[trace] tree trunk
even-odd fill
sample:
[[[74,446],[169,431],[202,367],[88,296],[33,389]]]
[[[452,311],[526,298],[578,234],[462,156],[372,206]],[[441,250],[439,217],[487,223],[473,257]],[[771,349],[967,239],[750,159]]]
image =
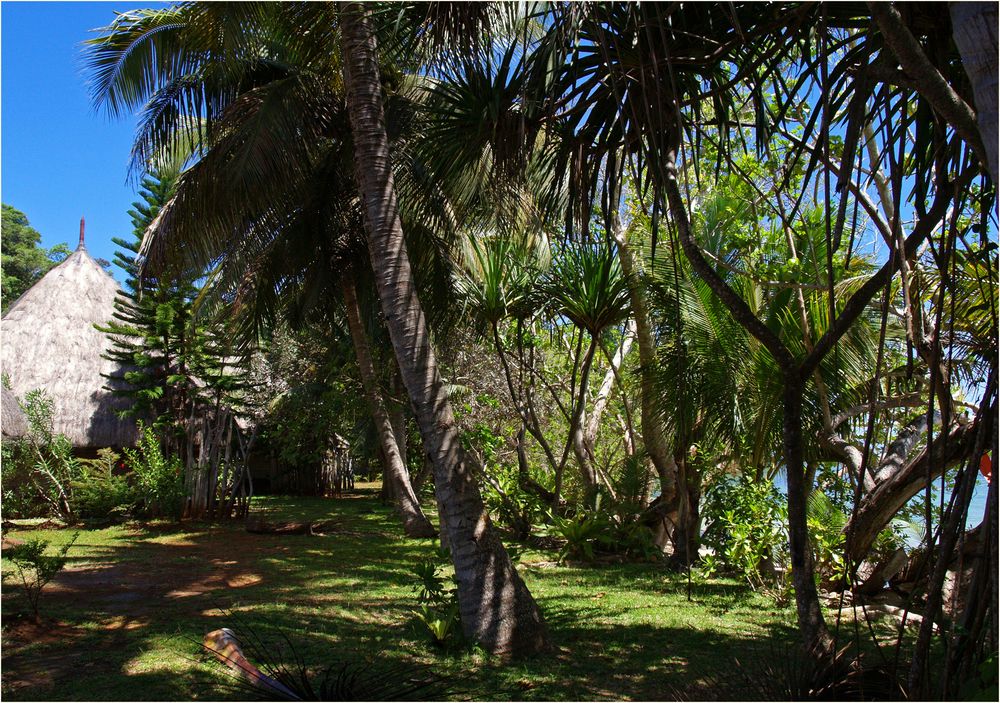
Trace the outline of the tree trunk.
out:
[[[636,263],[629,245],[626,232],[616,227],[614,235],[618,247],[620,263],[627,282],[636,332],[640,364],[640,387],[641,407],[640,420],[643,444],[660,480],[661,495],[666,502],[672,502],[677,488],[676,476],[671,469],[672,464],[664,426],[660,414],[656,409],[657,395],[655,389],[656,348],[649,316],[649,306]]]
[[[786,374],[783,392],[783,446],[787,477],[789,545],[798,622],[807,650],[816,655],[829,653],[832,642],[821,611],[814,574],[813,562],[808,538],[807,515],[807,501],[811,486],[806,484],[806,473],[803,452],[802,429],[802,379]]]
[[[987,167],[994,184],[1000,183],[998,176],[998,96],[998,10],[996,2],[949,2],[954,40],[961,54],[963,66],[972,86],[977,116],[977,123],[988,160]]]
[[[407,426],[404,399],[405,390],[402,386],[402,381],[399,375],[398,368],[394,368],[391,377],[391,396],[388,400],[387,407],[389,418],[404,469],[408,470]]]
[[[700,509],[701,481],[700,473],[689,463],[687,443],[677,447],[674,456],[674,461],[677,468],[677,482],[676,515],[673,519],[674,525],[671,537],[673,548],[672,562],[687,567],[697,561],[699,554],[701,527]]]
[[[592,336],[581,366],[581,375],[579,389],[579,396],[571,417],[569,431],[573,450],[579,468],[584,489],[584,505],[590,507],[595,506],[599,485],[599,481],[596,470],[587,449],[585,442],[585,414],[587,399],[590,373],[599,340],[597,336]]]
[[[403,380],[414,408],[425,450],[432,457],[436,493],[455,568],[461,621],[466,635],[492,653],[531,654],[548,648],[548,634],[542,615],[493,529],[462,446],[450,404],[439,370],[407,255],[390,162],[389,146],[385,129],[380,79],[375,54],[375,40],[363,4],[340,2],[340,25],[347,104],[354,140],[356,173],[365,210],[370,254],[381,304]]]
[[[373,419],[384,462],[384,481],[391,486],[391,496],[396,505],[403,522],[405,534],[410,537],[429,537],[436,534],[434,527],[423,513],[408,476],[389,417],[379,392],[377,378],[367,337],[361,320],[353,276],[348,272],[343,272],[341,280],[348,322],[364,390]]]
[[[621,367],[632,346],[635,333],[635,321],[630,319],[627,324],[621,344],[616,352],[609,360],[609,366],[598,392],[595,397],[593,409],[587,418],[584,434],[584,442],[589,454],[593,460],[596,441],[603,416],[611,397],[615,382],[619,380]]]

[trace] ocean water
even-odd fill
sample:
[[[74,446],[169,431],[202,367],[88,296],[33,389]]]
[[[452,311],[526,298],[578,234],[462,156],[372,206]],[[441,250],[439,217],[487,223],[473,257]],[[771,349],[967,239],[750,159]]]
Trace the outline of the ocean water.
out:
[[[967,530],[975,527],[983,521],[985,514],[986,502],[989,484],[983,474],[977,473],[977,481],[970,504],[966,522]],[[783,471],[774,478],[774,483],[777,489],[783,494],[787,494],[786,479]],[[936,492],[933,499],[935,507],[939,504]],[[922,500],[923,491],[914,500]]]
[[[977,476],[977,481],[970,504],[966,522],[966,528],[970,529],[979,525],[985,518],[986,501],[989,485],[985,477],[980,472]],[[774,479],[774,485],[783,495],[787,494],[786,478],[783,472],[779,472]],[[916,546],[920,540],[919,535],[907,534],[906,540],[911,546]],[[659,495],[658,488],[651,493],[651,499]],[[934,496],[936,506],[938,498]]]

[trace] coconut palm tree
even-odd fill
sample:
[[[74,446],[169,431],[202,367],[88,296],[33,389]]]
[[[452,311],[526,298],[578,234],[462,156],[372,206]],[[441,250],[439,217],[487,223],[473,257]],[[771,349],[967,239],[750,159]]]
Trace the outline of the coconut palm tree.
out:
[[[228,312],[241,316],[252,332],[274,316],[280,298],[294,288],[314,303],[327,300],[337,287],[335,272],[357,257],[359,250],[360,218],[352,201],[350,179],[337,170],[344,157],[346,122],[328,80],[322,77],[316,61],[304,65],[290,48],[273,42],[265,63],[254,52],[240,58],[247,67],[242,93],[233,92],[231,106],[204,124],[214,129],[214,135],[194,135],[195,143],[205,148],[204,156],[183,175],[175,198],[146,239],[147,259],[161,260],[163,250],[180,247],[201,265],[222,259],[211,280],[216,299],[231,292],[236,305]],[[413,492],[394,437],[377,420],[383,405],[372,375],[363,373],[372,366],[367,339],[358,335],[362,328],[350,326],[364,385],[376,422],[377,434],[386,464],[386,481],[391,486],[408,535],[429,536],[435,533]],[[275,126],[270,139],[260,144],[259,125],[279,119],[292,113],[315,135],[325,135],[324,149],[312,146],[307,171],[295,162],[278,171],[261,169],[261,164],[276,164],[275,150],[305,157],[296,139],[290,145],[281,139],[295,132]],[[170,113],[170,100],[183,99],[184,91],[152,94],[150,101],[160,107],[160,117],[146,120],[138,144],[153,150],[158,134],[170,134],[185,122],[180,110]],[[107,54],[95,57],[95,62],[107,63],[123,49],[109,40],[117,31],[129,35],[128,47],[146,41],[164,19],[164,14],[140,15],[131,24],[120,18],[119,25],[95,45]],[[179,9],[168,26],[175,33],[197,19],[197,13]],[[329,189],[346,194],[339,202],[327,201]],[[341,286],[353,295],[354,277],[345,277]],[[211,207],[215,202],[234,205],[229,210]],[[254,61],[267,64],[264,68],[250,69]],[[193,210],[203,213],[202,217],[189,217]],[[277,177],[273,182],[263,180],[267,175]],[[230,88],[220,81],[219,90]]]
[[[185,23],[148,13],[119,19],[105,38],[94,42],[97,95],[115,111],[119,105],[137,107],[149,98],[135,154],[152,151],[192,113],[203,119],[207,149],[188,181],[202,179],[204,187],[176,199],[157,227],[178,229],[195,217],[192,203],[213,193],[211,208],[200,208],[202,237],[190,240],[191,252],[208,258],[221,252],[231,272],[251,262],[247,278],[273,259],[266,242],[297,207],[312,216],[340,206],[344,192],[359,193],[367,226],[368,247],[389,332],[427,451],[434,461],[438,501],[458,577],[462,620],[467,635],[496,652],[535,651],[547,644],[542,616],[492,529],[461,447],[409,263],[387,155],[388,147],[379,73],[369,21],[364,7],[333,7],[306,4],[227,11],[197,5],[184,6]],[[239,188],[239,183],[264,176],[280,188],[265,194],[256,190],[257,201],[273,199],[269,206],[246,209],[246,199],[217,199],[227,186]],[[331,189],[318,201],[310,176],[318,163],[344,176],[355,169],[360,189],[324,181]],[[329,231],[335,217],[310,232],[327,246],[304,247],[300,256],[311,260],[306,266],[328,266],[330,247],[338,233]],[[322,151],[332,137],[351,144],[346,163],[323,162]],[[332,99],[341,67],[345,68],[346,111]],[[283,46],[309,71],[285,71],[280,60]],[[147,254],[155,258],[165,239],[152,238]],[[350,116],[351,129],[330,132],[343,117]],[[227,127],[241,124],[240,136],[227,140]],[[343,67],[332,48],[342,42]],[[257,299],[266,306],[275,297],[266,295]],[[389,220],[376,216],[389,207]]]
[[[492,651],[527,653],[545,648],[549,644],[541,613],[492,529],[458,432],[417,292],[407,252],[392,171],[376,54],[376,44],[367,9],[361,3],[344,3],[339,6],[341,44],[348,111],[351,121],[356,172],[366,217],[369,249],[381,301],[405,386],[410,396],[425,447],[433,461],[435,486],[456,571],[461,619],[466,634]]]

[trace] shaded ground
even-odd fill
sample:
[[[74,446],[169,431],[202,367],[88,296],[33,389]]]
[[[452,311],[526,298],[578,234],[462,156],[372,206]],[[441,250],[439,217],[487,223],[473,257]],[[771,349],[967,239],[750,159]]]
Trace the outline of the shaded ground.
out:
[[[413,566],[434,551],[434,542],[402,539],[393,514],[365,491],[359,499],[263,501],[275,519],[332,519],[344,528],[322,536],[251,535],[239,525],[132,525],[83,532],[70,552],[72,562],[42,594],[42,627],[17,614],[27,611],[26,601],[8,577],[3,591],[3,696],[12,700],[146,700],[247,698],[246,692],[234,691],[220,666],[203,656],[198,643],[206,632],[222,626],[252,628],[276,662],[295,662],[283,634],[291,640],[298,658],[312,669],[348,661],[369,670],[396,665],[428,665],[454,683],[455,696],[483,699],[650,699],[730,697],[717,688],[717,675],[754,651],[773,652],[774,632],[780,645],[788,636],[792,613],[728,581],[694,585],[688,601],[685,579],[657,564],[552,566],[553,553],[526,551],[519,571],[542,606],[558,649],[549,657],[507,664],[468,647],[444,654],[432,648],[416,617]],[[70,539],[69,530],[34,533],[55,543]],[[11,533],[13,539],[24,539],[28,533]]]

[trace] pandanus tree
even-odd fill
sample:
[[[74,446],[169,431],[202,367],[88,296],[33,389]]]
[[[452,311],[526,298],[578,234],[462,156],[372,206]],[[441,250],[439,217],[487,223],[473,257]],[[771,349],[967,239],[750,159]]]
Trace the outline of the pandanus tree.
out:
[[[584,420],[590,389],[590,374],[605,331],[629,315],[627,287],[616,254],[610,246],[601,244],[573,243],[561,246],[554,256],[551,269],[541,283],[540,290],[547,300],[547,307],[551,314],[569,319],[578,331],[577,353],[574,359],[568,438],[577,462],[584,490],[584,505],[592,507],[601,486],[612,489],[606,477],[602,477],[593,460],[592,449],[586,446]],[[560,493],[561,475],[556,475],[556,495]],[[580,356],[582,347],[587,350]]]
[[[459,288],[468,306],[489,329],[513,401],[522,424],[542,450],[555,485],[551,492],[526,480],[527,488],[543,496],[558,510],[563,497],[564,469],[571,454],[577,461],[585,506],[593,507],[599,489],[615,494],[610,480],[595,463],[594,446],[596,427],[622,360],[615,362],[605,346],[605,334],[628,316],[626,285],[614,251],[609,246],[568,242],[550,249],[544,244],[494,236],[481,241],[471,240]],[[566,342],[570,358],[568,399],[544,380],[544,371],[535,367],[535,348],[525,351],[525,338],[538,330],[561,334],[566,327],[572,330]],[[564,417],[567,428],[564,445],[559,452],[541,425],[535,399],[537,382],[543,384]],[[600,351],[612,364],[595,398],[591,376]],[[500,324],[513,321],[513,344],[507,341]],[[588,420],[587,412],[593,404],[593,414]],[[625,352],[630,343],[626,337]]]
[[[463,301],[463,308],[471,313],[473,324],[482,333],[490,337],[501,366],[507,389],[522,428],[518,435],[516,449],[518,457],[518,481],[521,488],[536,494],[558,508],[559,496],[531,478],[525,439],[526,432],[537,442],[553,475],[558,473],[565,457],[558,459],[551,443],[543,428],[543,416],[536,398],[536,375],[533,371],[534,354],[525,354],[525,339],[530,335],[539,307],[538,282],[550,256],[547,242],[543,237],[515,236],[501,236],[491,233],[487,235],[470,235],[461,250],[456,279],[456,288]],[[514,326],[514,350],[510,350],[503,325],[512,321]]]
[[[569,191],[568,218],[586,232],[594,207],[601,208],[609,233],[628,177],[656,217],[668,216],[693,270],[772,357],[781,381],[782,458],[788,474],[789,536],[798,616],[804,642],[811,652],[827,652],[831,643],[818,601],[808,549],[806,521],[807,480],[803,437],[803,395],[807,384],[845,334],[942,221],[957,192],[960,198],[976,169],[966,167],[963,147],[983,154],[981,141],[970,127],[966,79],[955,71],[948,32],[930,37],[926,30],[939,20],[917,11],[902,21],[895,10],[872,26],[868,8],[857,5],[660,5],[584,4],[545,6],[538,23],[546,29],[530,47],[521,94],[492,106],[477,140],[507,162],[548,164],[560,188]],[[703,139],[715,138],[720,156],[744,147],[766,150],[772,137],[802,114],[808,115],[788,162],[806,173],[791,212],[778,217],[790,224],[808,189],[822,190],[828,255],[854,250],[856,227],[844,230],[851,203],[861,199],[851,175],[865,159],[862,137],[866,125],[876,126],[876,160],[891,171],[896,195],[902,193],[903,151],[911,127],[916,127],[914,207],[917,217],[908,237],[895,239],[894,228],[887,234],[888,261],[843,298],[838,300],[832,264],[825,266],[829,321],[822,333],[789,344],[766,325],[709,261],[689,222],[696,204],[686,198],[686,183]],[[507,123],[518,126],[523,148],[540,156],[534,161],[494,147],[496,136]],[[935,41],[940,52],[910,51],[914,29],[924,42]],[[816,94],[824,96],[817,110],[810,107]],[[902,216],[898,206],[891,216],[897,223]],[[844,135],[834,151],[834,133]],[[896,71],[897,58],[907,71]]]
[[[459,439],[408,256],[392,169],[375,38],[368,10],[360,5],[301,4],[226,7],[194,4],[181,6],[182,19],[169,12],[122,16],[102,39],[94,40],[95,97],[114,111],[144,107],[146,117],[136,144],[137,155],[160,144],[184,119],[200,118],[207,147],[195,171],[206,183],[199,196],[223,193],[227,184],[240,196],[256,193],[258,208],[245,210],[246,199],[212,199],[208,210],[190,208],[183,197],[176,198],[157,226],[164,231],[207,214],[217,224],[212,235],[187,241],[190,253],[233,263],[248,255],[248,278],[276,259],[265,243],[298,206],[313,214],[343,202],[345,192],[354,194],[359,203],[378,295],[397,359],[434,472],[436,492],[459,583],[460,613],[466,634],[494,652],[529,652],[548,644],[540,612],[491,527]],[[296,242],[300,275],[311,266],[329,269],[331,249],[344,231],[330,231],[336,219],[321,219],[320,226],[302,228],[313,239]],[[320,195],[307,177],[319,163],[332,136],[350,144],[338,162],[323,164],[338,174],[338,181],[324,181],[329,190]],[[286,71],[279,60],[282,46],[300,66],[313,71]],[[242,133],[220,149],[234,121],[243,126]],[[347,121],[351,128],[330,135],[331,121]],[[270,193],[259,190],[261,179],[280,188]],[[241,168],[212,171],[212,161]],[[264,305],[275,298],[264,286],[260,288]],[[276,135],[287,137],[276,145]]]

